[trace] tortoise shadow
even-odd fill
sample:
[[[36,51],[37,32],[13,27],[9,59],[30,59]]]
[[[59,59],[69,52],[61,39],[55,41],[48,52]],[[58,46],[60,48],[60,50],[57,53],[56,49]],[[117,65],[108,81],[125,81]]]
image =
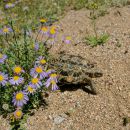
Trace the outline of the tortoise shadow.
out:
[[[93,86],[93,84],[91,80],[87,80],[89,81],[86,83],[76,83],[78,84],[71,83],[65,82],[67,83],[61,83],[63,84],[59,83],[58,85],[60,89],[61,92],[70,91],[78,91],[76,90],[80,89],[89,94],[96,95],[97,95],[97,93]]]

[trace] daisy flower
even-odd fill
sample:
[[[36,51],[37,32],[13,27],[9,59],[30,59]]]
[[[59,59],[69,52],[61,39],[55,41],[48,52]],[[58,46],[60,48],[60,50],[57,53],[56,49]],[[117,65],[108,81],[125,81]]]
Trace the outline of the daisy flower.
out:
[[[48,33],[48,36],[51,38],[55,38],[57,34],[57,30],[56,26],[52,26]]]
[[[22,110],[18,109],[14,112],[14,117],[17,119],[21,119],[23,115],[23,114]]]
[[[35,92],[34,85],[30,84],[26,86],[26,91],[30,94],[34,93]]]
[[[4,27],[4,28],[0,30],[0,33],[3,34],[8,34],[13,31],[12,29],[8,27]]]
[[[25,71],[19,66],[15,66],[13,69],[13,71],[15,74],[19,74]]]
[[[1,72],[0,73],[0,85],[5,86],[7,82],[8,78],[8,75]]]
[[[7,59],[7,55],[3,54],[0,53],[0,63],[5,63],[3,62]]]
[[[44,26],[40,29],[40,33],[44,34],[48,34],[48,28]]]
[[[47,20],[43,18],[41,18],[40,21],[42,24],[47,22]]]
[[[60,88],[58,87],[55,80],[49,80],[51,81],[47,81],[45,84],[45,85],[48,89],[49,86],[52,86],[52,91],[54,91]]]
[[[63,42],[67,44],[70,44],[72,40],[73,39],[69,36],[65,36],[67,37],[63,37]]]
[[[12,101],[14,105],[14,106],[21,107],[25,104],[26,104],[29,99],[27,95],[27,92],[23,91],[19,91],[19,92],[14,93],[13,100]]]
[[[47,88],[51,85],[52,85],[52,90],[54,90],[58,89],[58,87],[56,83],[58,82],[57,78],[57,74],[53,73],[54,74],[50,74],[50,76],[44,84]]]
[[[55,70],[48,69],[46,72],[47,77],[52,73],[56,72],[55,71]]]
[[[39,56],[36,60],[36,63],[40,64],[41,65],[47,64],[46,63],[46,61],[44,57],[43,56]]]
[[[50,76],[48,80],[51,80],[49,81],[53,80],[57,83],[58,82],[57,78],[57,74],[53,73],[51,74],[50,75]]]
[[[22,83],[23,83],[24,79],[24,78],[17,76],[13,76],[15,77],[11,77],[10,81],[9,79],[10,84],[14,85],[18,85]]]
[[[46,77],[47,76],[45,72],[44,71],[42,66],[34,66],[36,67],[32,68],[30,73],[32,77],[33,75],[33,77],[35,76],[38,77],[36,76],[40,76],[40,79],[42,79]]]
[[[11,8],[12,8],[16,5],[12,3],[7,3],[5,6],[6,9]]]
[[[32,79],[30,84],[32,84],[36,90],[38,88],[43,85],[42,84],[42,83],[39,78],[35,77],[33,78]]]

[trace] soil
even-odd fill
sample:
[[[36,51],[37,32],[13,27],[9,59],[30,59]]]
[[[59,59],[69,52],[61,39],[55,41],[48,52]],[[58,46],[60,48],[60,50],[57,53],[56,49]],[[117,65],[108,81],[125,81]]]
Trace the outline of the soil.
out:
[[[48,104],[47,109],[41,108],[35,111],[35,115],[29,117],[26,126],[28,130],[130,130],[130,123],[123,127],[123,117],[130,117],[130,6],[119,8],[111,8],[107,11],[110,12],[104,16],[97,19],[97,29],[98,35],[104,33],[108,33],[110,36],[108,42],[103,45],[98,46],[93,48],[90,46],[85,44],[83,39],[85,36],[94,35],[93,29],[92,22],[89,18],[89,11],[85,9],[82,9],[78,11],[69,11],[60,21],[56,23],[64,34],[72,36],[73,40],[71,44],[65,44],[60,49],[61,41],[57,41],[51,51],[54,55],[59,50],[65,51],[66,54],[70,54],[77,55],[81,56],[86,59],[96,63],[98,67],[102,70],[103,76],[99,78],[94,78],[95,86],[98,95],[92,95],[85,92],[79,89],[75,91],[55,92],[49,94],[49,97],[44,98]],[[1,125],[0,126],[0,130],[8,130],[7,122],[0,118]],[[59,115],[63,120],[59,123],[56,122],[56,119]]]

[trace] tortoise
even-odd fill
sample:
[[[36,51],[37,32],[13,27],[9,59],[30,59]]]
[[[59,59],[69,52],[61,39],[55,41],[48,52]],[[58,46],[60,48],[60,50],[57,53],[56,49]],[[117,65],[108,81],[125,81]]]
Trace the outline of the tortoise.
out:
[[[56,70],[59,75],[59,81],[58,86],[59,86],[61,91],[67,91],[65,90],[71,91],[79,89],[82,89],[84,91],[95,95],[96,94],[97,94],[96,90],[94,86],[94,82],[93,82],[92,78],[102,77],[103,73],[97,68],[96,64],[91,62],[80,56],[66,54],[63,52],[58,55],[60,56],[56,58],[52,58],[52,59],[49,65],[49,68],[54,68],[52,69]]]

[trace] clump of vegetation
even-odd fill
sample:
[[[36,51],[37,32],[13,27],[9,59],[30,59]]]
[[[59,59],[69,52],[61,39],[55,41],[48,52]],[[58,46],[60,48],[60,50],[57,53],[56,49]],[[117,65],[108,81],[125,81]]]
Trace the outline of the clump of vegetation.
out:
[[[92,3],[89,5],[90,10],[91,9],[90,13],[90,17],[89,17],[92,21],[92,22],[94,33],[95,36],[91,36],[84,38],[86,39],[86,43],[92,46],[93,47],[98,45],[102,45],[103,44],[108,40],[109,36],[108,34],[103,34],[99,36],[98,35],[96,25],[96,21],[99,16],[98,12],[99,4],[100,3],[97,3],[96,1]]]
[[[109,37],[109,35],[107,34],[102,34],[101,36],[97,38],[98,37],[91,36],[86,38],[86,42],[92,46],[93,47],[98,45],[102,45],[107,42],[107,41]]]
[[[0,43],[1,48],[0,51],[0,105],[0,112],[4,117],[8,117],[10,121],[11,127],[12,125],[12,130],[23,129],[23,121],[25,121],[28,115],[32,114],[31,110],[37,108],[42,104],[46,105],[42,96],[42,93],[47,91],[48,90],[54,91],[60,88],[57,85],[58,81],[58,77],[56,72],[53,68],[49,68],[49,54],[48,52],[50,48],[54,43],[55,45],[55,38],[57,37],[58,33],[58,29],[55,25],[49,28],[47,25],[47,20],[43,18],[41,20],[40,18],[41,25],[36,36],[32,38],[32,32],[27,30],[29,29],[25,26],[21,32],[20,36],[16,34],[16,32],[14,28],[14,24],[11,19],[8,23],[8,25],[3,26],[0,31],[1,42]],[[70,37],[68,36],[69,37],[64,37],[63,42],[67,43],[68,45],[70,42]],[[39,35],[44,36],[44,40],[40,41],[38,39]]]

